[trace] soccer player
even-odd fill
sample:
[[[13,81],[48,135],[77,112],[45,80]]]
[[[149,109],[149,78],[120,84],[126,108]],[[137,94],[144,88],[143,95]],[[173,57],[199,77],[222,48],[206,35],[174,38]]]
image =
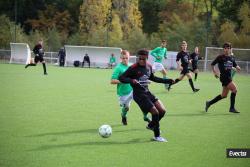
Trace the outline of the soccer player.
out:
[[[116,59],[113,53],[110,55],[109,64],[109,65],[111,68],[111,70],[114,65],[115,67]]]
[[[82,65],[82,69],[84,67],[84,63],[87,62],[90,69],[90,58],[87,53],[86,53],[83,59]]]
[[[148,114],[146,113],[151,113],[152,117],[152,121],[147,125],[147,129],[153,130],[154,134],[153,140],[160,142],[165,142],[168,141],[164,138],[160,136],[160,123],[159,125],[160,120],[164,117],[166,110],[164,106],[159,99],[154,96],[149,90],[148,88],[149,80],[160,83],[168,84],[172,84],[174,81],[171,79],[165,79],[154,76],[151,65],[147,63],[148,56],[149,52],[144,49],[142,49],[137,52],[138,59],[137,63],[134,64],[127,69],[119,78],[120,81],[124,83],[130,83],[133,89],[133,97],[135,101],[138,105],[142,111],[143,113]]]
[[[121,111],[122,121],[123,125],[127,125],[127,113],[129,110],[131,102],[133,98],[133,94],[132,87],[131,88],[130,84],[126,84],[122,83],[118,80],[120,75],[124,73],[128,68],[130,66],[129,61],[130,54],[129,53],[127,50],[122,50],[120,58],[121,58],[121,62],[116,66],[113,72],[111,79],[111,84],[116,84],[117,86],[117,93],[119,100],[120,105],[121,107]],[[147,114],[144,114],[144,121],[150,122],[151,121],[147,116]]]
[[[157,47],[151,51],[151,54],[154,58],[154,62],[152,66],[153,73],[154,72],[160,71],[162,73],[163,77],[164,78],[168,78],[166,77],[167,73],[167,72],[162,63],[163,59],[163,58],[167,59],[167,47],[166,49],[167,42],[166,40],[162,40],[161,42],[161,46],[159,47]],[[165,84],[165,88],[169,90],[170,90],[170,88],[168,84]]]
[[[42,62],[43,66],[44,75],[47,75],[46,68],[45,60],[44,60],[43,56],[44,56],[43,41],[41,38],[38,42],[38,44],[36,44],[33,50],[33,52],[35,55],[35,60],[34,58],[35,63],[32,62],[32,63],[26,65],[25,68],[29,67],[30,66],[36,66],[38,62]]]
[[[230,54],[231,54],[231,43],[228,43],[228,42],[223,45],[223,49],[224,53],[216,57],[216,58],[211,64],[213,73],[216,78],[220,78],[220,82],[222,83],[222,93],[217,96],[213,99],[209,101],[206,101],[205,110],[207,112],[209,107],[220,100],[227,97],[227,96],[230,90],[231,91],[230,102],[230,107],[229,112],[234,113],[240,113],[235,108],[235,100],[237,92],[237,88],[235,84],[232,79],[231,73],[233,69],[235,69],[240,72],[240,68],[236,63],[234,59],[233,60]],[[217,70],[216,72],[215,65],[218,64],[219,72]]]
[[[182,41],[181,47],[181,51],[177,54],[176,60],[178,67],[179,70],[181,71],[180,76],[180,77],[175,80],[175,83],[177,83],[182,80],[186,75],[189,80],[189,83],[193,91],[194,92],[198,92],[200,89],[195,88],[192,80],[192,75],[189,71],[189,70],[188,66],[191,62],[189,54],[187,50],[187,43],[186,41]]]
[[[202,59],[200,56],[199,52],[199,48],[197,47],[195,47],[195,51],[190,55],[192,65],[192,69],[191,70],[195,75],[195,80],[194,78],[195,82],[197,80],[198,72],[199,72],[198,67],[198,61]]]

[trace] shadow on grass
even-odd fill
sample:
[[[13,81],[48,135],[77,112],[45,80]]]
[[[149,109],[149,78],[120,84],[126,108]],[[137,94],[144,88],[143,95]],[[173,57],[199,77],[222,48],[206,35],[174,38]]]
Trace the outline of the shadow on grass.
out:
[[[93,141],[83,142],[75,143],[65,144],[51,145],[47,145],[41,146],[37,148],[28,150],[26,151],[44,151],[54,149],[69,148],[73,147],[86,146],[101,146],[118,145],[134,144],[147,143],[152,142],[152,140],[148,140],[142,139],[136,138],[138,139],[134,139],[127,141],[119,142],[121,141],[107,141],[110,139],[104,139],[104,141]]]
[[[31,135],[25,136],[26,137],[36,137],[53,136],[66,135],[77,134],[86,133],[93,134],[97,134],[98,132],[98,128],[94,128],[96,129],[86,129],[70,131],[60,132],[53,132],[43,133]],[[125,127],[124,125],[118,124],[114,124],[110,126],[114,129],[113,130],[113,132],[118,132],[135,131],[143,131],[144,129],[135,128],[133,129],[128,128],[124,129],[119,129],[121,130],[115,129],[114,128],[119,127]]]
[[[213,112],[207,112],[200,110],[202,111],[199,111],[195,113],[187,113],[175,114],[169,113],[171,114],[167,114],[167,117],[194,117],[198,116],[203,117],[210,117],[225,116],[231,116],[238,115],[240,114],[235,114],[227,112],[221,113],[215,112],[217,113]]]

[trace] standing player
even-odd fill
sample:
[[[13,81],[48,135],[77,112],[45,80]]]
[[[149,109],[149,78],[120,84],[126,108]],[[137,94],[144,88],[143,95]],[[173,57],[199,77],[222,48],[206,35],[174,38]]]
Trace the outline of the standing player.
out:
[[[190,62],[191,64],[189,53],[187,51],[187,43],[186,41],[182,41],[181,48],[181,50],[177,55],[176,61],[179,69],[181,71],[180,76],[180,77],[175,80],[175,84],[176,83],[180,81],[186,76],[188,77],[189,81],[189,83],[193,91],[194,92],[198,92],[200,89],[195,88],[193,84],[192,78],[192,74],[189,71],[188,66]],[[181,60],[181,64],[180,62]]]
[[[148,88],[149,80],[160,83],[171,83],[171,85],[174,81],[170,79],[165,79],[154,76],[151,65],[147,63],[148,55],[148,51],[144,49],[140,50],[139,50],[137,54],[138,58],[138,62],[129,67],[119,78],[120,81],[124,83],[130,83],[133,89],[133,96],[135,101],[138,105],[142,111],[142,112],[146,114],[150,112],[152,116],[152,121],[148,124],[147,128],[154,131],[154,136],[153,140],[160,142],[165,142],[168,141],[164,138],[160,136],[160,128],[159,130],[160,124],[159,125],[160,120],[164,117],[166,111],[164,106],[163,105],[160,100],[159,100],[150,92]]]
[[[122,120],[123,125],[127,125],[127,113],[129,110],[130,105],[133,98],[133,94],[132,87],[128,84],[121,83],[118,79],[121,74],[122,74],[128,69],[129,65],[129,57],[130,55],[128,51],[124,50],[123,50],[120,57],[121,59],[121,63],[118,64],[115,68],[112,75],[111,80],[111,84],[117,84],[117,95],[118,95],[121,108],[121,112]],[[150,122],[150,120],[147,116],[147,114],[144,114],[144,121],[146,121]]]
[[[225,43],[223,46],[223,48],[224,54],[217,56],[216,58],[211,64],[213,72],[216,78],[220,78],[220,82],[222,83],[222,93],[217,96],[213,99],[209,101],[206,102],[205,110],[207,113],[208,108],[215,103],[224,98],[226,98],[229,92],[230,91],[231,91],[230,102],[230,107],[229,112],[234,113],[239,113],[235,108],[235,101],[237,90],[235,83],[232,80],[232,78],[231,73],[234,68],[238,71],[240,71],[240,68],[232,58],[230,54],[231,54],[231,43]],[[215,65],[218,64],[218,66],[220,73],[215,70]]]
[[[43,65],[44,75],[47,75],[46,68],[46,66],[44,58],[43,59],[44,53],[43,44],[43,40],[41,40],[43,39],[39,40],[37,46],[36,44],[33,50],[34,55],[35,53],[35,60],[34,58],[35,63],[31,63],[26,65],[25,68],[29,67],[30,66],[36,66],[38,62],[42,62]]]
[[[163,77],[164,78],[168,78],[166,77],[167,73],[167,72],[162,63],[163,59],[163,58],[167,59],[167,47],[166,49],[167,42],[166,40],[162,40],[161,42],[161,46],[159,47],[157,47],[151,51],[151,54],[154,58],[154,62],[152,68],[154,73],[155,72],[160,71],[162,73]],[[170,88],[168,84],[165,84],[165,88],[169,90],[170,90]]]
[[[113,65],[114,67],[116,63],[116,59],[113,53],[110,55],[109,62],[110,63],[108,63],[112,70]]]
[[[199,52],[199,48],[197,47],[195,47],[195,51],[190,55],[192,65],[192,69],[191,70],[195,75],[195,80],[194,78],[195,82],[197,80],[198,72],[199,72],[198,67],[198,61],[202,59],[200,56]]]

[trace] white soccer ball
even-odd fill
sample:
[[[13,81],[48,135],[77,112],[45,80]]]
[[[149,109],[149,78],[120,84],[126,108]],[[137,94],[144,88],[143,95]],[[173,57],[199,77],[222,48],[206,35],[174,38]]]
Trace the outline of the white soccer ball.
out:
[[[110,137],[112,133],[112,129],[110,125],[102,125],[101,127],[100,125],[99,131],[99,135],[104,138],[106,138]]]

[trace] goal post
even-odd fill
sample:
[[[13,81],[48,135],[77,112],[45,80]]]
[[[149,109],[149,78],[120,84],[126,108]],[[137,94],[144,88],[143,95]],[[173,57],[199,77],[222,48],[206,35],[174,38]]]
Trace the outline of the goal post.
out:
[[[29,45],[26,43],[10,43],[11,51],[10,63],[23,64],[28,64],[30,61],[31,57],[31,53]]]
[[[121,48],[111,47],[105,47],[87,46],[81,46],[65,45],[66,56],[65,61],[65,66],[73,66],[75,60],[76,61],[82,62],[83,60],[84,55],[87,54],[90,58],[91,65],[92,67],[107,68],[108,66],[110,55],[113,53],[115,56],[116,60],[116,64],[119,63],[121,51],[122,50]]]

